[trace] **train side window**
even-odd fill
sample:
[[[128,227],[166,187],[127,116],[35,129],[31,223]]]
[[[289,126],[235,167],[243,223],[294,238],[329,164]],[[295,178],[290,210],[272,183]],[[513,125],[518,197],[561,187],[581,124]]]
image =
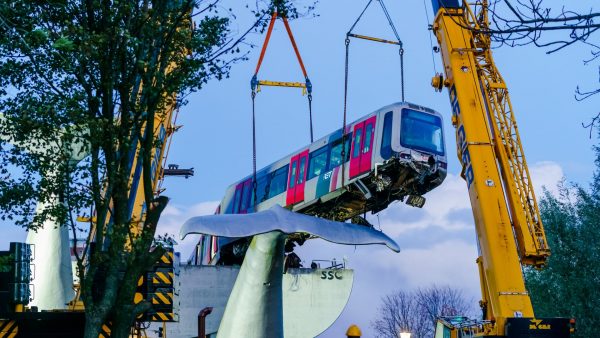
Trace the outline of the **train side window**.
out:
[[[329,147],[325,146],[316,150],[310,154],[310,157],[308,169],[308,175],[307,180],[309,180],[316,176],[318,176],[324,172],[328,167],[328,148]]]
[[[354,145],[353,151],[352,158],[355,158],[359,156],[360,152],[361,141],[362,133],[362,128],[360,128],[356,130],[356,134],[354,140]]]
[[[341,156],[342,149],[342,145],[341,138],[337,140],[333,141],[330,150],[330,156],[328,170],[331,170],[338,166],[342,164],[342,154]],[[347,134],[345,138],[346,139],[345,154],[346,154],[344,162],[349,161],[350,149],[350,143],[352,136],[351,134]]]
[[[257,178],[256,198],[258,202],[254,203],[253,199],[254,199],[253,193],[252,196],[252,205],[260,204],[261,203],[267,199],[268,191],[268,185],[269,179],[268,181],[269,176],[265,175],[261,175],[261,176]]]
[[[237,214],[239,211],[239,205],[241,194],[241,190],[243,189],[236,189],[233,201],[233,208],[232,212],[233,214]]]
[[[289,188],[293,188],[295,186],[296,180],[296,173],[297,161],[294,161],[292,164],[291,175],[290,179]]]
[[[363,153],[365,154],[369,152],[371,148],[371,138],[373,130],[373,123],[370,123],[365,126],[365,137],[364,144],[362,152]]]
[[[274,172],[271,181],[269,191],[269,199],[284,192],[286,189],[288,173],[288,165],[287,165],[279,169]]]
[[[297,182],[297,184],[301,184],[303,183],[305,170],[306,164],[306,157],[302,157],[300,161],[298,177]]]
[[[392,153],[391,143],[392,125],[393,113],[390,111],[385,114],[384,121],[382,136],[381,153],[381,157],[385,159],[389,159],[391,157]]]
[[[250,203],[252,194],[253,186],[252,184],[244,184],[242,195],[242,202],[240,208],[241,211],[246,211],[251,205]]]
[[[330,153],[330,159],[329,168],[327,169],[331,170],[341,164],[342,154],[341,156],[342,149],[342,145],[341,140],[336,140],[332,145]]]
[[[344,163],[349,161],[350,157],[351,145],[352,134],[348,134],[346,139],[345,146],[345,150],[346,156],[344,160]]]
[[[224,213],[227,214],[232,214],[233,212],[233,199],[231,199],[227,205],[227,206]]]

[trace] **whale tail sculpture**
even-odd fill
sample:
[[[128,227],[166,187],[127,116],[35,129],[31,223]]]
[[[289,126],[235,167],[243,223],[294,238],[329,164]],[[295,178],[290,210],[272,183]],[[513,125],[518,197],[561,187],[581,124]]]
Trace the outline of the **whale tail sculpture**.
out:
[[[270,209],[252,214],[215,215],[194,217],[186,221],[179,232],[182,239],[189,234],[203,234],[228,237],[244,237],[253,236],[229,299],[218,332],[218,338],[243,337],[253,338],[266,337],[283,337],[282,274],[283,276],[284,246],[287,235],[295,233],[307,233],[338,244],[359,245],[382,244],[397,252],[401,251],[399,246],[390,238],[382,232],[360,225],[333,221],[296,213],[276,205]]]
[[[50,216],[44,221],[43,226],[36,230],[28,230],[26,242],[34,245],[35,254],[32,263],[35,267],[35,278],[32,282],[35,291],[31,306],[36,306],[40,310],[57,310],[67,308],[66,303],[74,297],[70,245],[68,226],[60,223],[56,218]],[[64,129],[56,131],[58,137],[53,142],[49,142],[43,145],[15,139],[9,134],[0,134],[0,143],[7,143],[20,148],[34,155],[45,156],[50,156],[58,161],[67,160],[70,167],[74,167],[89,154],[89,145],[86,140],[89,136],[88,130],[75,126],[71,126],[68,133]],[[59,196],[53,194],[44,201],[38,201],[35,214],[40,215],[47,209],[52,208],[61,203]],[[44,176],[53,178],[60,174],[55,166],[48,169]],[[66,134],[72,135],[71,139],[67,140],[59,137]],[[6,122],[7,118],[0,112],[0,122]],[[35,139],[36,135],[28,135],[29,139]]]

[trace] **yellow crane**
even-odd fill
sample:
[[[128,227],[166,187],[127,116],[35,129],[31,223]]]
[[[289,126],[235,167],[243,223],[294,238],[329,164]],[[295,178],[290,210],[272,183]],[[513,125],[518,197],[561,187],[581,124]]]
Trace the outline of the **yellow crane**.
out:
[[[542,268],[550,254],[509,96],[507,87],[493,61],[490,37],[488,31],[487,0],[478,0],[476,4],[467,4],[461,5],[458,0],[432,0],[435,16],[432,28],[440,48],[445,74],[437,74],[432,80],[432,86],[441,91],[445,86],[448,90],[452,107],[452,123],[456,130],[458,158],[462,165],[462,176],[467,184],[475,222],[479,251],[478,264],[481,284],[483,321],[467,321],[462,318],[439,320],[436,331],[436,338],[475,336],[498,337],[569,337],[573,323],[567,318],[536,319],[524,279],[521,266],[526,265]],[[476,14],[471,8],[475,5],[478,10]]]

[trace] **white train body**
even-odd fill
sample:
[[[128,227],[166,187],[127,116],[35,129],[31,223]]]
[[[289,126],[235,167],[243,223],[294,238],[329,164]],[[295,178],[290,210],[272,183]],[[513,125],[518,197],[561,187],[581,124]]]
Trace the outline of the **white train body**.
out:
[[[425,200],[422,195],[440,185],[446,176],[447,162],[443,133],[442,116],[437,112],[421,106],[404,102],[386,106],[346,126],[345,141],[345,160],[342,162],[342,133],[340,129],[258,171],[256,177],[256,199],[259,203],[254,203],[254,189],[253,174],[228,187],[216,213],[249,213],[267,209],[276,204],[289,208],[295,211],[335,220],[351,220],[356,223],[367,222],[360,215],[369,211],[374,213],[384,209],[393,201],[406,199],[408,204],[421,207]],[[242,242],[236,239],[202,236],[194,253],[190,259],[192,264],[236,264],[243,255],[233,244]]]

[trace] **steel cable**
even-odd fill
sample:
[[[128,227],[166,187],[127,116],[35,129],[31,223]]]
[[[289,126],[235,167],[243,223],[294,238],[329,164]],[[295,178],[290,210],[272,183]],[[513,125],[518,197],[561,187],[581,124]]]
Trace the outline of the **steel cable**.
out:
[[[251,96],[252,100],[252,131],[253,153],[253,191],[254,205],[258,204],[257,203],[257,179],[256,152],[256,132],[255,103],[256,91],[252,90]]]
[[[401,44],[400,46],[399,53],[400,57],[400,61],[401,81],[401,96],[402,102],[405,102],[405,92],[404,73],[404,59],[403,61],[404,50]]]
[[[345,140],[346,134],[345,129],[346,131],[347,107],[348,88],[349,66],[349,48],[350,40],[347,35],[345,42],[346,49],[345,58],[345,69],[344,92],[344,100],[343,117],[342,140],[342,150],[341,154],[342,172],[342,179],[341,177],[342,182],[341,186],[344,187],[345,179],[345,163],[346,153],[345,144],[346,144]]]
[[[433,41],[432,36],[433,34],[431,29],[430,20],[428,13],[428,9],[427,7],[426,0],[423,0],[426,17],[428,28],[429,26],[429,37],[431,52],[432,58],[432,62],[434,73],[435,74],[437,74],[436,64],[435,59]]]
[[[310,132],[310,138],[312,144],[313,142],[313,130],[312,111],[312,94],[309,93],[308,95],[309,113]]]

